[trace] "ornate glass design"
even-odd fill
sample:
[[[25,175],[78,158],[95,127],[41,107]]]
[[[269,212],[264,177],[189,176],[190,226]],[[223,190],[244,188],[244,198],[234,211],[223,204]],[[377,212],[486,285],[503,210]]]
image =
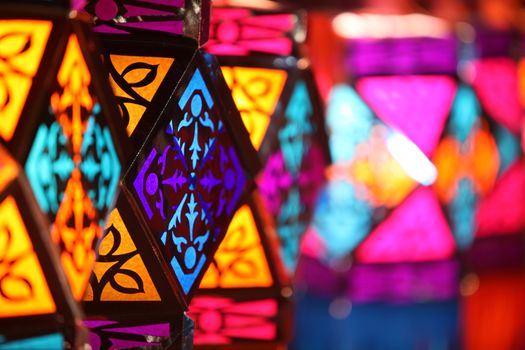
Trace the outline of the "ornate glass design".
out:
[[[161,124],[154,138],[154,147],[148,146],[144,149],[145,159],[133,170],[134,176],[128,176],[128,182],[137,201],[162,250],[163,255],[180,282],[183,292],[187,295],[204,272],[203,267],[209,264],[210,253],[220,241],[248,185],[248,177],[226,126],[221,119],[221,111],[200,69],[196,66],[176,103],[170,108],[172,117]]]
[[[259,152],[260,159],[265,166],[257,181],[259,189],[266,206],[274,218],[281,243],[281,256],[290,275],[294,271],[299,251],[300,240],[310,220],[319,189],[324,181],[324,169],[330,160],[319,97],[309,69],[304,67],[304,62],[294,56],[296,44],[303,39],[303,22],[300,15],[277,5],[277,10],[260,10],[252,8],[216,7],[212,19],[210,41],[205,48],[210,52],[218,55],[225,78],[232,91],[232,95],[250,135],[252,143]]]
[[[94,31],[111,34],[135,34],[143,32],[150,32],[190,36],[202,44],[206,42],[208,37],[209,12],[210,6],[208,0],[141,0],[137,1],[129,0],[86,0],[80,7],[94,17]]]
[[[0,139],[2,146],[0,153],[0,198],[2,222],[0,232],[0,342],[7,342],[7,346],[27,346],[60,347],[66,342],[75,347],[82,347],[81,339],[75,339],[79,331],[78,321],[81,316],[77,301],[81,300],[95,260],[95,247],[107,214],[111,210],[118,191],[122,164],[125,158],[125,129],[118,117],[118,111],[112,100],[110,87],[100,76],[100,57],[87,23],[69,14],[67,7],[62,4],[45,8],[9,4],[0,9]],[[47,333],[49,337],[39,338]]]
[[[244,56],[254,53],[258,53],[278,55],[291,55],[294,48],[294,35],[299,31],[296,27],[299,20],[298,16],[292,13],[266,13],[262,11],[251,10],[246,8],[214,8],[210,26],[210,39],[207,45],[207,49],[210,53],[218,55],[237,55]]]
[[[50,104],[46,118],[50,123],[45,122],[39,126],[25,165],[25,169],[34,192],[43,212],[47,214],[53,226],[52,233],[53,240],[61,250],[61,258],[75,297],[81,299],[88,281],[95,258],[94,246],[101,233],[100,225],[115,197],[121,170],[120,162],[108,127],[104,125],[103,113],[91,86],[91,75],[84,59],[76,35],[70,35],[62,63],[57,74],[55,90],[51,93]]]

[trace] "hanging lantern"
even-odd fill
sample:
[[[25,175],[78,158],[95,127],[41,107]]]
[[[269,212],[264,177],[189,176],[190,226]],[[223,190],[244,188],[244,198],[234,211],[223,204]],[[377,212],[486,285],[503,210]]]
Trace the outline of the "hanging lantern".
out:
[[[292,295],[292,291],[287,281],[286,273],[278,255],[279,242],[271,218],[265,210],[259,196],[253,195],[235,214],[224,239],[215,255],[214,260],[204,276],[197,293],[190,306],[189,314],[195,322],[194,344],[198,347],[228,348],[234,345],[247,347],[263,345],[267,348],[282,346],[288,342],[290,336],[291,316],[291,302],[288,298]]]
[[[111,213],[106,235],[99,248],[100,254],[84,304],[90,317],[89,324],[94,342],[104,348],[130,338],[129,333],[135,334],[133,346],[139,346],[152,335],[162,347],[181,347],[181,335],[192,327],[183,318],[183,314],[225,233],[231,218],[246,195],[253,188],[253,178],[259,167],[258,160],[215,59],[198,48],[198,41],[206,40],[207,2],[186,1],[184,6],[161,6],[158,1],[138,4],[126,1],[111,2],[124,12],[125,24],[119,15],[102,5],[103,1],[89,1],[84,9],[96,16],[94,20],[105,48],[104,58],[134,152],[136,156],[126,169],[117,208]],[[163,20],[162,28],[157,26]]]
[[[3,265],[0,320],[2,341],[36,335],[41,337],[23,340],[20,346],[38,346],[49,347],[76,346],[75,328],[79,328],[80,314],[76,302],[81,300],[95,261],[95,247],[101,235],[106,215],[112,208],[118,189],[126,141],[124,129],[113,100],[110,88],[100,76],[104,74],[89,26],[83,19],[68,11],[67,4],[48,2],[47,6],[3,4],[0,9],[0,139],[5,148],[2,152],[2,173],[5,180],[2,193],[4,221],[0,249],[1,260]]]
[[[258,180],[258,187],[267,208],[274,218],[281,243],[281,256],[289,274],[294,271],[298,253],[299,243],[309,221],[318,190],[324,180],[324,168],[329,160],[320,99],[307,60],[297,55],[297,44],[305,39],[303,17],[274,3],[269,3],[272,9],[256,9],[247,7],[219,6],[213,8],[210,39],[206,47],[207,51],[218,55],[222,70],[255,148],[259,151],[260,159],[265,166]]]
[[[332,91],[327,112],[327,120],[333,164],[328,173],[329,182],[321,194],[311,229],[304,245],[307,262],[315,265],[324,278],[329,265],[337,267],[337,271],[332,272],[333,278],[347,279],[347,290],[341,290],[337,283],[327,283],[327,287],[338,293],[347,294],[353,302],[363,302],[392,300],[399,301],[429,299],[446,300],[454,297],[457,289],[458,263],[453,260],[456,251],[455,228],[451,228],[435,190],[435,185],[440,177],[439,168],[434,161],[458,90],[456,80],[457,54],[455,37],[445,24],[436,18],[419,14],[397,15],[362,15],[349,13],[337,16],[332,23],[336,32],[347,39],[347,70],[352,75],[351,84],[337,85]],[[391,287],[398,276],[404,276],[403,286],[398,288]],[[380,29],[369,23],[381,23]],[[416,26],[425,20],[429,25]],[[303,271],[300,276],[307,276],[309,271]],[[354,32],[347,28],[360,28]]]

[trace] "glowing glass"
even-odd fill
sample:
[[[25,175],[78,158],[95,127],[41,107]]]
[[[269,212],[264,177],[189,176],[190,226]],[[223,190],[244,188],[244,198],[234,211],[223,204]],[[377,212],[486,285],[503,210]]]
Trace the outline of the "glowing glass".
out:
[[[292,35],[297,21],[297,16],[289,13],[264,13],[241,8],[214,8],[210,28],[210,39],[206,48],[209,52],[218,55],[247,55],[255,52],[267,54],[282,55],[289,55],[292,53],[293,45]]]
[[[40,20],[0,20],[0,136],[5,140],[11,140],[20,118],[35,75],[39,66],[52,26],[52,22]]]

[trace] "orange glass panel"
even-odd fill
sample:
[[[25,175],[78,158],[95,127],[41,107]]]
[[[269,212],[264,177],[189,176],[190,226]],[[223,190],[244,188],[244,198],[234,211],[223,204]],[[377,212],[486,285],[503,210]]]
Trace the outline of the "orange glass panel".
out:
[[[0,192],[4,190],[7,185],[17,176],[18,172],[18,168],[17,164],[8,154],[1,146],[0,148]]]
[[[87,118],[83,118],[83,109],[91,112],[93,105],[93,100],[89,91],[89,87],[91,80],[91,75],[84,59],[76,35],[70,35],[63,60],[57,76],[58,81],[64,92],[55,92],[51,97],[51,105],[55,113],[56,118],[62,126],[65,136],[72,141],[75,162],[79,162],[80,158],[80,152],[84,134],[87,127]]]
[[[497,146],[495,141],[488,131],[489,130],[481,129],[472,134],[466,142],[467,147],[461,145],[457,140],[452,137],[447,137],[441,141],[434,154],[433,161],[438,170],[438,176],[434,186],[439,197],[443,202],[447,203],[454,197],[458,183],[461,178],[470,178],[474,185],[477,193],[486,194],[493,186],[496,180],[499,166],[499,160]]]
[[[131,135],[141,119],[146,109],[145,105],[139,101],[141,97],[150,103],[165,77],[174,60],[173,58],[157,57],[143,57],[119,55],[110,55],[111,64],[122,79],[118,83],[110,76],[110,82],[117,97],[121,99],[121,107],[126,109],[128,115],[127,134]]]
[[[7,141],[11,140],[17,125],[27,97],[32,84],[32,80],[36,73],[40,63],[52,26],[51,21],[31,20],[0,20],[0,137]]]
[[[225,80],[232,91],[232,95],[237,107],[241,113],[243,121],[249,133],[253,145],[258,150],[263,140],[271,118],[285,83],[287,76],[286,71],[275,69],[252,68],[246,67],[221,67]]]
[[[118,210],[114,209],[110,214],[107,226],[108,230],[101,242],[98,249],[99,257],[95,265],[94,272],[97,282],[96,289],[101,288],[100,296],[97,296],[97,300],[106,301],[158,301],[160,298],[148,271],[142,259]],[[94,292],[92,288],[89,288],[83,300],[94,300]]]
[[[61,262],[75,298],[81,300],[90,276],[96,257],[94,249],[94,243],[101,235],[102,230],[97,224],[96,213],[91,201],[85,192],[80,179],[81,175],[79,169],[74,169],[71,178],[68,183],[64,194],[64,198],[58,211],[51,235],[53,240],[61,250],[60,254]]]
[[[254,220],[253,215],[249,207],[245,205],[238,210],[234,216],[224,239],[214,257],[215,261],[208,269],[201,283],[200,288],[234,288],[257,287],[268,287],[272,285],[273,279],[269,268],[267,259],[261,242],[260,235]]]
[[[0,205],[0,318],[26,315],[54,313],[56,308],[41,267],[16,203],[13,197],[7,197]]]

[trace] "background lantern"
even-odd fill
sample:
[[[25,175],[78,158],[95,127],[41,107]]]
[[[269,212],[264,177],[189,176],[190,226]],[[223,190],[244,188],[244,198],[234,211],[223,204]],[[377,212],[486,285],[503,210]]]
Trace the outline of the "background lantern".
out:
[[[195,322],[194,342],[197,348],[218,347],[230,348],[234,346],[244,347],[261,346],[268,348],[283,346],[289,340],[291,328],[291,302],[288,298],[292,295],[287,276],[278,254],[279,241],[271,218],[263,207],[260,197],[255,194],[235,213],[228,231],[202,281],[199,289],[189,308],[189,315]]]
[[[298,55],[298,43],[304,39],[303,17],[272,2],[271,10],[250,8],[248,3],[245,7],[226,6],[228,2],[224,2],[224,6],[213,7],[210,39],[205,50],[218,55],[225,78],[232,91],[232,95],[248,130],[254,147],[259,151],[260,159],[265,166],[258,179],[258,187],[268,209],[274,217],[281,242],[281,256],[289,273],[294,272],[300,240],[310,219],[311,211],[319,188],[324,180],[324,168],[330,159],[327,149],[324,123],[320,101],[307,61]]]
[[[126,142],[123,126],[115,106],[110,88],[100,76],[104,70],[100,65],[97,47],[87,23],[69,11],[65,5],[48,2],[47,6],[31,5],[24,6],[3,4],[0,13],[0,48],[0,120],[0,136],[7,153],[18,166],[19,179],[15,182],[19,188],[13,195],[22,221],[5,232],[10,241],[16,240],[36,250],[41,268],[50,287],[46,287],[40,280],[42,288],[51,288],[50,300],[41,304],[52,307],[44,312],[37,305],[29,306],[19,315],[50,314],[55,316],[42,316],[38,326],[15,329],[22,321],[6,320],[5,339],[10,339],[11,326],[17,337],[22,337],[24,333],[41,332],[43,328],[60,333],[63,327],[79,328],[77,320],[80,315],[74,303],[81,300],[95,259],[94,248],[101,234],[106,216],[113,206],[121,174],[121,164],[125,158],[124,146]],[[12,288],[30,287],[26,278],[13,275]],[[23,227],[36,226],[28,238]],[[74,332],[69,331],[66,341],[74,341]],[[6,271],[8,279],[16,271]],[[44,256],[54,254],[53,249],[57,250],[58,256]],[[14,207],[5,211],[17,212]],[[13,250],[3,252],[7,254],[14,254]],[[9,244],[1,249],[9,249]]]

